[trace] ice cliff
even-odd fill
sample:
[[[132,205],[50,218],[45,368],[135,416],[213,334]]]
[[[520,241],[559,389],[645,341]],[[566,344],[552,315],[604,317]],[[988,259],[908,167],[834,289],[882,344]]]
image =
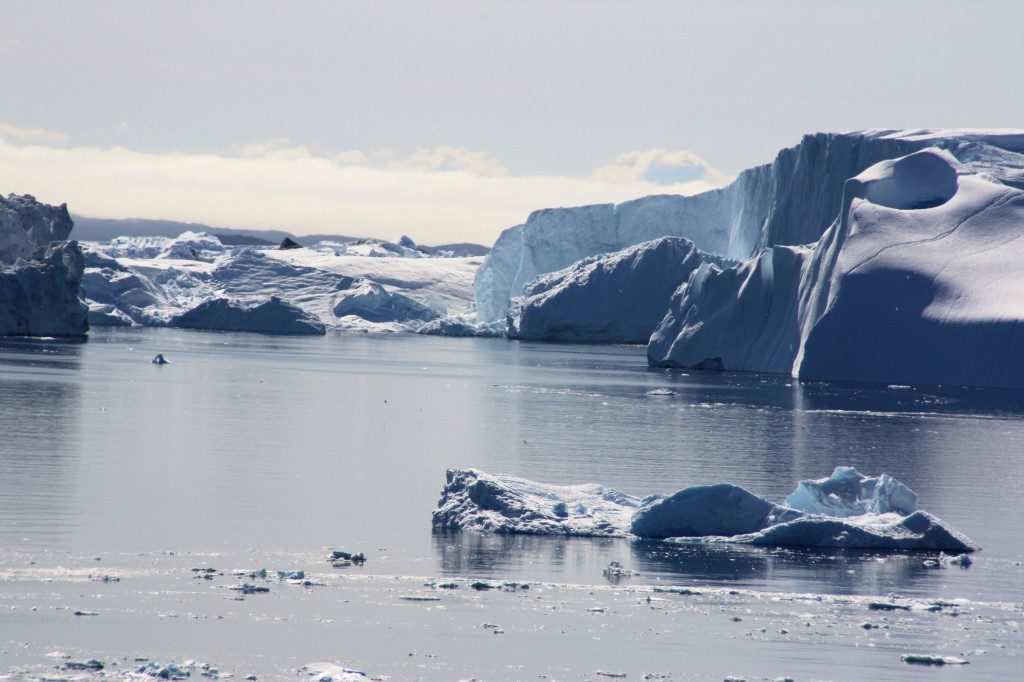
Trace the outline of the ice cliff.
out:
[[[0,335],[51,336],[57,337],[82,336],[88,331],[87,309],[81,298],[81,282],[84,268],[82,252],[75,241],[68,241],[73,225],[65,205],[55,207],[40,203],[28,195],[0,196]]]
[[[930,514],[917,509],[917,496],[908,487],[884,474],[876,478],[868,477],[849,467],[838,467],[829,478],[802,481],[783,504],[774,504],[736,485],[723,483],[685,488],[670,496],[652,495],[641,499],[602,485],[551,486],[508,475],[492,475],[474,470],[449,470],[438,506],[433,513],[433,526],[442,529],[467,529],[487,532],[582,536],[629,536],[680,543],[733,543],[776,546],[969,552],[978,548],[969,538]]]
[[[674,296],[668,313],[651,338],[647,354],[653,365],[689,367],[715,361],[721,368],[785,373],[808,379],[1024,387],[1024,296],[1019,269],[1024,257],[1024,191],[1012,185],[1021,178],[1004,171],[1003,180],[960,161],[947,150],[932,147],[874,165],[846,181],[837,218],[813,246],[768,248],[755,258],[730,269],[702,266]]]
[[[873,130],[856,132],[807,135],[797,146],[780,151],[773,162],[741,172],[734,182],[724,188],[692,196],[651,196],[624,203],[534,211],[523,225],[510,228],[501,235],[477,272],[474,291],[478,322],[487,323],[505,319],[511,298],[522,295],[523,286],[540,275],[559,270],[587,257],[612,252],[664,236],[687,237],[698,249],[733,259],[751,258],[770,246],[807,244],[816,241],[840,213],[846,180],[881,161],[904,156],[931,146],[948,150],[970,171],[984,173],[1007,186],[1024,187],[1024,133],[1015,131],[925,130]]]

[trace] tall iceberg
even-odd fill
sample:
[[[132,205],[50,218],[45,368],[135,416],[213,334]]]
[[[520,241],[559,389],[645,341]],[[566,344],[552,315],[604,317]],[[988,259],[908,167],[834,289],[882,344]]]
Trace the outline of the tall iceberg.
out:
[[[67,241],[73,226],[65,204],[57,207],[39,203],[32,195],[0,196],[0,335],[72,337],[84,335],[88,331],[87,308],[81,296],[81,284],[84,268],[83,254],[75,241]]]
[[[652,365],[689,367],[716,356],[725,369],[783,372],[807,379],[1024,387],[1024,291],[1019,267],[1024,259],[1024,191],[1015,187],[1012,163],[1002,181],[994,174],[958,161],[949,151],[933,147],[876,164],[846,181],[838,217],[816,243],[779,259],[780,249],[768,249],[755,259],[725,270],[711,266],[691,277],[675,296],[668,313],[652,337],[647,352]],[[771,260],[771,276],[759,276],[760,287],[744,286]],[[711,305],[711,298],[729,305]]]
[[[728,186],[692,196],[648,196],[625,203],[534,211],[524,224],[508,229],[501,235],[477,273],[474,290],[478,321],[485,324],[506,318],[510,299],[521,295],[523,286],[540,275],[562,269],[583,258],[616,251],[663,236],[687,237],[699,249],[737,260],[747,259],[771,247],[813,243],[826,231],[841,210],[845,181],[880,161],[901,157],[929,147],[946,149],[971,171],[984,173],[1008,186],[1024,187],[1024,131],[924,130],[869,130],[849,133],[821,133],[805,136],[797,146],[780,151],[773,162],[745,170]]]

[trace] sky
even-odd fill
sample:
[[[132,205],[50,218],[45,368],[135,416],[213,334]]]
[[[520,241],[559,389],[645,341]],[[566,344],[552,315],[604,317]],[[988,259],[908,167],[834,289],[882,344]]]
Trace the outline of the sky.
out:
[[[700,192],[726,183],[744,168],[771,161],[778,149],[798,143],[802,134],[880,127],[1024,127],[1024,61],[1019,54],[1024,2],[779,2],[593,1],[269,2],[5,1],[0,17],[0,193],[28,193],[86,216],[183,220],[230,227],[287,229],[297,234],[332,233],[393,238],[405,233],[424,243],[463,241],[491,243],[502,229],[523,222],[533,209],[621,201],[648,194]]]

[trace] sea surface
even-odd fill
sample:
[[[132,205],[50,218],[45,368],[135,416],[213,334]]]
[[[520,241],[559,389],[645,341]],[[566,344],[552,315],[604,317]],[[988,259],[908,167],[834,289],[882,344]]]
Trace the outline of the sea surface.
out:
[[[960,599],[1010,609],[990,648],[1004,636],[1013,656],[981,658],[955,671],[996,680],[1017,669],[1024,585],[1024,391],[799,382],[782,376],[649,369],[642,348],[521,343],[506,340],[328,334],[324,339],[158,329],[98,329],[86,343],[0,339],[0,611],[0,671],[39,664],[47,649],[130,659],[142,650],[168,657],[216,656],[273,678],[315,656],[370,667],[398,679],[450,679],[478,672],[484,680],[599,675],[587,659],[585,671],[551,641],[506,637],[492,655],[446,654],[448,640],[427,615],[445,604],[425,601],[414,620],[390,620],[368,606],[346,620],[344,645],[327,633],[340,617],[315,613],[318,604],[374,603],[432,579],[515,581],[562,586],[562,603],[623,599],[651,586],[688,585],[730,598],[748,594],[763,618],[786,595],[815,595],[819,617],[862,599]],[[982,548],[970,569],[927,567],[929,555],[686,546],[624,540],[493,536],[432,532],[431,517],[448,468],[470,467],[558,484],[597,482],[641,495],[726,480],[779,502],[803,479],[824,477],[841,464],[871,475],[889,473],[919,493],[919,505],[973,538]],[[238,603],[267,609],[246,613],[246,627],[210,629],[211,607],[228,605],[230,570],[263,568],[313,572],[329,583],[272,601],[283,587]],[[677,648],[648,650],[628,634],[599,650],[616,653],[621,667],[647,661],[671,668],[671,656],[690,646],[686,674],[716,680],[731,672],[700,640],[708,634],[691,617]],[[804,650],[750,650],[750,661],[790,661],[790,668],[833,680],[920,673],[901,663],[893,641],[893,670],[861,668],[853,639],[838,668],[810,668]],[[329,548],[365,552],[365,565],[333,570],[325,560]],[[942,649],[957,648],[947,619],[918,625]],[[601,571],[613,559],[640,574],[611,584]],[[215,581],[195,580],[190,569],[205,565],[226,573]],[[431,659],[416,658],[422,643],[436,643]],[[730,661],[745,661],[739,633]],[[633,633],[655,627],[638,614]],[[99,616],[72,617],[71,608],[92,610]],[[149,362],[158,352],[171,361],[162,367]],[[781,612],[799,619],[803,605]],[[510,614],[528,602],[501,605]],[[532,622],[527,608],[513,622]]]

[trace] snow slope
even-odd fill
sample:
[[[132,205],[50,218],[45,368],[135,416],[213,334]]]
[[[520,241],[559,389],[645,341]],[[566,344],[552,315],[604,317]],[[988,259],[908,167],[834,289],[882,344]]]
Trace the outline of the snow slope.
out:
[[[1024,258],[1024,192],[961,163],[945,150],[930,148],[872,166],[846,183],[840,215],[812,248],[773,250],[727,271],[712,266],[694,276],[675,296],[670,310],[651,339],[648,354],[652,365],[691,366],[717,357],[725,369],[783,372],[807,379],[1024,387],[1024,280],[1019,271]]]
[[[610,204],[572,208],[546,209],[532,213],[524,224],[503,232],[476,275],[475,298],[480,323],[504,319],[511,298],[521,295],[523,285],[542,274],[558,270],[589,256],[612,252],[663,236],[680,236],[689,239],[699,249],[735,259],[745,259],[775,245],[799,245],[816,241],[840,212],[845,181],[880,161],[900,157],[931,146],[948,149],[970,170],[987,173],[1007,185],[1024,187],[1024,134],[1020,131],[928,130],[871,130],[855,132],[807,135],[797,146],[780,151],[772,163],[745,170],[727,187],[692,196],[648,196],[615,206]]]
[[[508,317],[507,335],[511,338],[551,341],[582,342],[646,343],[667,309],[671,295],[704,260],[722,261],[699,252],[686,238],[664,237],[610,254],[583,259],[568,268],[540,276],[525,286],[523,298],[514,299]]]
[[[434,527],[506,533],[587,536],[630,536],[681,543],[733,543],[780,546],[970,552],[979,548],[968,538],[930,514],[916,509],[917,496],[902,484],[884,474],[876,478],[865,477],[849,467],[838,467],[829,478],[802,482],[783,506],[774,504],[738,486],[726,483],[686,488],[670,496],[653,495],[642,499],[599,485],[552,486],[506,475],[492,475],[474,470],[449,470],[438,506],[433,513]]]
[[[82,252],[75,241],[67,241],[73,226],[65,204],[57,207],[39,203],[29,195],[12,195],[0,198],[0,335],[55,336],[82,336],[88,331],[87,308],[81,297],[81,283],[84,266]]]

